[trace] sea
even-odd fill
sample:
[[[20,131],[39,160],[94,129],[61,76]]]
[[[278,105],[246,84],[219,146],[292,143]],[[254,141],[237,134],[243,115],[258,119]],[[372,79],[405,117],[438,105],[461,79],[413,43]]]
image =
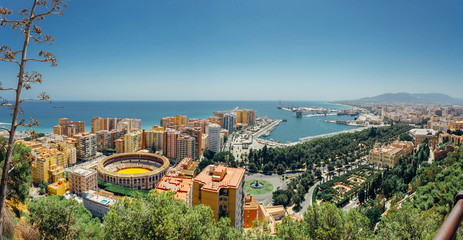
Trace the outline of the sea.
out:
[[[294,112],[278,109],[279,101],[56,101],[51,103],[45,102],[24,102],[22,106],[24,114],[20,115],[20,119],[27,119],[32,116],[39,121],[39,126],[34,127],[35,132],[51,133],[59,118],[67,118],[71,121],[85,121],[86,131],[91,131],[91,119],[96,116],[103,117],[134,118],[141,119],[143,129],[150,129],[154,125],[160,125],[160,118],[178,115],[185,115],[189,118],[203,119],[213,115],[215,111],[231,110],[237,107],[241,109],[255,109],[257,117],[267,117],[273,119],[287,119],[287,122],[283,122],[265,139],[272,139],[283,143],[299,141],[300,138],[336,132],[352,129],[358,127],[325,122],[325,120],[353,120],[355,117],[345,116],[327,116],[296,118],[292,116]],[[284,106],[307,107],[323,107],[329,109],[348,109],[352,107],[320,101],[290,101],[282,102]],[[0,110],[0,125],[11,121],[10,111],[3,106]],[[26,130],[22,128],[18,130]]]

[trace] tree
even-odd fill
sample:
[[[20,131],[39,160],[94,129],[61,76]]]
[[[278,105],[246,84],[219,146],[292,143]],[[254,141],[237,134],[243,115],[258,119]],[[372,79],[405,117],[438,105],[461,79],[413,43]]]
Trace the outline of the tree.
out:
[[[368,228],[369,222],[367,218],[361,215],[358,211],[354,210],[345,213],[342,209],[337,208],[334,204],[327,203],[319,205],[317,204],[310,206],[304,214],[304,219],[301,224],[308,239],[368,239],[370,235]]]
[[[420,211],[417,209],[410,206],[405,206],[400,209],[393,210],[383,217],[381,221],[378,225],[378,230],[375,239],[428,239],[439,227],[442,221],[440,216],[434,211]]]
[[[258,169],[255,163],[253,162],[248,165],[248,169],[251,173],[255,173],[259,170]]]
[[[322,174],[321,170],[317,168],[315,171],[315,176],[318,178],[316,179],[321,179],[322,178]]]
[[[30,184],[32,183],[32,175],[30,165],[32,158],[31,153],[31,149],[22,144],[15,144],[13,149],[12,162],[12,167],[10,170],[9,178],[8,179],[7,198],[13,197],[19,201],[24,202],[29,195]],[[5,155],[4,146],[7,144],[4,138],[0,137],[0,165],[4,164]]]
[[[227,161],[226,158],[228,155],[228,162],[231,163],[235,161],[235,158],[232,153],[231,153],[227,151],[222,151],[224,152],[220,152],[214,155],[212,159],[215,162],[220,163],[225,163]]]
[[[285,173],[285,168],[282,164],[278,164],[277,169],[276,169],[278,174],[280,174],[280,175],[284,173]]]
[[[201,204],[190,207],[183,202],[177,199],[173,199],[173,192],[167,193],[157,193],[144,196],[139,195],[131,199],[124,199],[116,201],[113,206],[104,218],[103,233],[104,231],[104,239],[118,240],[119,239],[236,239],[240,235],[234,228],[230,226],[230,220],[225,217],[220,219],[217,224],[213,218],[213,212],[209,207]]]
[[[209,150],[206,150],[203,152],[203,156],[207,159],[208,159],[212,160],[215,154],[215,153]]]
[[[44,34],[42,30],[36,23],[44,20],[44,17],[51,14],[61,14],[67,5],[61,0],[46,1],[40,0],[33,0],[32,8],[19,10],[17,19],[11,21],[13,11],[9,9],[0,7],[0,26],[6,27],[10,26],[11,28],[20,32],[24,35],[24,41],[21,50],[14,50],[6,45],[0,46],[0,60],[5,62],[14,63],[19,67],[17,77],[17,82],[16,87],[10,87],[4,88],[0,82],[0,90],[14,93],[15,99],[13,103],[9,102],[6,97],[0,97],[0,105],[8,107],[12,112],[12,117],[10,129],[2,128],[3,130],[7,130],[9,134],[9,140],[6,149],[5,162],[3,166],[3,172],[0,184],[0,233],[3,232],[3,220],[5,200],[7,193],[7,181],[9,173],[13,150],[15,133],[18,126],[32,127],[38,125],[38,121],[32,118],[27,122],[23,119],[18,122],[18,115],[23,113],[21,105],[24,101],[31,100],[49,100],[49,96],[43,92],[35,99],[23,98],[22,93],[23,89],[27,90],[31,89],[31,83],[42,83],[42,77],[40,73],[34,72],[27,72],[26,65],[29,61],[44,62],[50,62],[53,67],[57,65],[55,56],[51,53],[43,50],[39,51],[36,58],[27,56],[27,52],[31,38],[36,43],[44,43],[51,44],[54,40],[52,36]],[[0,240],[2,235],[0,234]]]
[[[51,195],[51,196],[40,198],[31,202],[29,206],[30,216],[30,221],[38,227],[39,232],[43,235],[43,239],[101,239],[100,222],[99,218],[92,218],[91,214],[82,204],[75,200],[69,199],[65,199],[55,195]]]

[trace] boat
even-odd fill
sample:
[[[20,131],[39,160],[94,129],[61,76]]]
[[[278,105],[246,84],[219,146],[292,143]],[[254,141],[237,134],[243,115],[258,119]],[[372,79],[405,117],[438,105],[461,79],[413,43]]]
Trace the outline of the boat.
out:
[[[282,122],[287,122],[287,120],[288,119],[284,118],[283,117]]]
[[[53,106],[53,108],[64,108],[64,106]]]

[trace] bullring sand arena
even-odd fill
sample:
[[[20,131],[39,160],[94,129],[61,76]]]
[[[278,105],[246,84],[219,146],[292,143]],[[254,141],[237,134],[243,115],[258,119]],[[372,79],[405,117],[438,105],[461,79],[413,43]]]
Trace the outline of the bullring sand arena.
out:
[[[156,154],[146,153],[124,153],[122,154],[116,154],[105,158],[99,162],[97,166],[98,176],[98,180],[129,188],[149,190],[155,188],[157,184],[165,174],[169,165],[169,160],[165,157]]]

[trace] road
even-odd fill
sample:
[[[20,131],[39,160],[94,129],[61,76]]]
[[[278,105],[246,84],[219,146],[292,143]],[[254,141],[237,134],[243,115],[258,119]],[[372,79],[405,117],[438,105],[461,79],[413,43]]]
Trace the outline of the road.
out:
[[[352,200],[345,206],[343,208],[344,211],[348,211],[357,207],[358,197],[356,197]]]
[[[308,192],[305,196],[304,201],[301,205],[301,209],[300,214],[302,218],[303,214],[304,213],[305,213],[310,205],[311,207],[312,205],[312,199],[313,193],[317,185],[318,186],[320,183],[320,181],[318,181],[311,187],[310,188]]]
[[[94,159],[87,161],[82,161],[77,163],[76,165],[64,168],[64,171],[67,172],[68,172],[80,167],[85,167],[87,165],[95,163],[103,159],[108,156],[106,156],[104,155],[99,152],[96,154],[98,154]]]

